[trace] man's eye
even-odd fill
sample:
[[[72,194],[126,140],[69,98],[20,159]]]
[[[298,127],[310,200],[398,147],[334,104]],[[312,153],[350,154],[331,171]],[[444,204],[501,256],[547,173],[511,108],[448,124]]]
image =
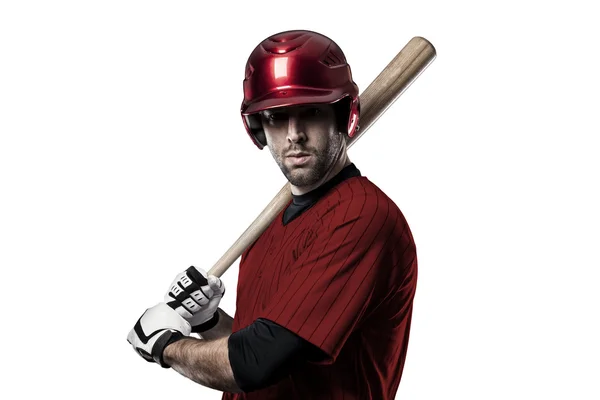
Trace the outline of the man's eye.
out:
[[[308,116],[319,116],[321,114],[321,110],[318,108],[310,108],[308,111]]]
[[[271,121],[280,121],[284,119],[285,119],[285,115],[282,113],[273,113],[268,116],[268,119]]]

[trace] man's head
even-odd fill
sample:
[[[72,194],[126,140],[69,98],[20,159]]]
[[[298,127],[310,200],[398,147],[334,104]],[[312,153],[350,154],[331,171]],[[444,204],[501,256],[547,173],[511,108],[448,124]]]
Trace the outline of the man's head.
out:
[[[298,187],[308,187],[317,183],[329,172],[340,157],[345,155],[345,134],[340,132],[335,107],[329,104],[310,104],[277,108],[265,110],[260,113],[262,126],[264,131],[266,143],[273,157],[283,173],[291,184]]]
[[[244,125],[251,139],[260,150],[267,146],[287,178],[294,186],[310,186],[312,181],[318,186],[319,177],[327,178],[331,172],[347,161],[345,139],[353,136],[358,127],[359,107],[358,87],[353,81],[350,68],[340,47],[328,37],[312,31],[297,30],[279,33],[264,40],[254,49],[247,61],[244,82],[244,99],[240,108]],[[311,153],[308,158],[293,158],[294,153]]]

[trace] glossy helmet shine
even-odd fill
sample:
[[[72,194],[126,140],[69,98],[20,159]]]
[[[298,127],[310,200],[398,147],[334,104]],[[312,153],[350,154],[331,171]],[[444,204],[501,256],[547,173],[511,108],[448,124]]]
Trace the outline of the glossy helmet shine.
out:
[[[340,128],[352,137],[357,130],[360,107],[357,87],[352,78],[351,70],[341,49],[336,43],[327,37],[315,32],[303,30],[295,30],[278,33],[262,41],[253,51],[247,61],[243,86],[244,97],[241,107],[241,113],[244,125],[253,142],[261,149],[266,145],[266,141],[259,112],[272,108],[308,104],[335,104]]]

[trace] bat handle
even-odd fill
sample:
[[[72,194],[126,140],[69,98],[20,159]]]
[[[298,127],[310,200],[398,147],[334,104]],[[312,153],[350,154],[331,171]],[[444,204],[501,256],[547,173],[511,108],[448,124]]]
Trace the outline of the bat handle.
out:
[[[278,193],[235,242],[213,266],[207,274],[219,277],[236,261],[246,248],[253,244],[269,225],[292,199],[290,183],[286,183]]]

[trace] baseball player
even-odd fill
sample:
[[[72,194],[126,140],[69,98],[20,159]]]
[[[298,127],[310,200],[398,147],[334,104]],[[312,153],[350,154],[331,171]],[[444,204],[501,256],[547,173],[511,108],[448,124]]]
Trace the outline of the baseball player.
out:
[[[288,31],[268,37],[254,49],[247,62],[241,111],[244,127],[259,150],[267,147],[291,186],[292,200],[257,240],[244,251],[240,260],[235,318],[228,315],[218,306],[226,288],[220,279],[193,267],[177,275],[163,301],[142,314],[127,339],[144,359],[174,370],[198,383],[224,392],[223,399],[394,399],[400,381],[406,356],[417,277],[417,255],[411,231],[399,208],[349,160],[345,141],[358,130],[360,108],[357,88],[342,50],[331,39],[312,31]]]

